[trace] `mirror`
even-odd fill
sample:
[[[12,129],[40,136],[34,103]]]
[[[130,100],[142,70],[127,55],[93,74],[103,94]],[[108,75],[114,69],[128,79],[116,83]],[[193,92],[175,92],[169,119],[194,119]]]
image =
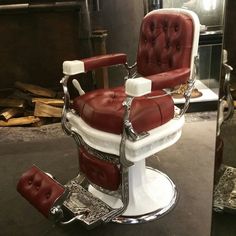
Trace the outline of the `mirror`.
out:
[[[235,38],[236,33],[233,27],[235,19],[234,12],[236,8],[235,2],[227,1],[226,8],[224,42],[224,47],[227,51],[227,64],[231,66],[230,70],[230,77],[224,78],[227,71],[222,69],[222,77],[220,97],[224,98],[220,102],[222,110],[224,110],[224,117],[226,118],[223,123],[218,129],[218,133],[216,145],[216,162],[215,183],[215,187],[213,207],[212,235],[220,236],[221,235],[235,235],[235,228],[234,224],[235,220],[235,195],[234,197],[235,189],[235,157],[235,131],[236,123],[234,111],[235,103],[235,72],[231,69],[235,69],[235,47],[233,43]],[[219,120],[221,120],[223,112],[219,112]],[[227,104],[227,109],[222,108],[223,104]],[[227,86],[227,81],[229,82],[228,87]],[[226,83],[226,87],[222,86]]]

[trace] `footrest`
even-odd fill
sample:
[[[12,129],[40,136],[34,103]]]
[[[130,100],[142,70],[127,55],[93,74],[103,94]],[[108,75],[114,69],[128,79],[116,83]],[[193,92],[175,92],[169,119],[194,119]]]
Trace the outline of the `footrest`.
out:
[[[99,199],[94,196],[88,191],[80,185],[77,183],[77,179],[76,178],[72,180],[66,185],[66,186],[70,193],[67,199],[67,200],[64,201],[63,206],[69,210],[73,215],[78,220],[85,224],[87,228],[91,228],[94,227],[103,222],[107,222],[111,220],[115,217],[119,215],[124,211],[120,208],[114,209]]]
[[[50,210],[57,200],[65,193],[65,189],[63,186],[53,179],[47,174],[35,166],[33,166],[23,174],[18,182],[17,187],[17,191],[26,199],[38,210],[46,217],[48,218],[50,214]]]

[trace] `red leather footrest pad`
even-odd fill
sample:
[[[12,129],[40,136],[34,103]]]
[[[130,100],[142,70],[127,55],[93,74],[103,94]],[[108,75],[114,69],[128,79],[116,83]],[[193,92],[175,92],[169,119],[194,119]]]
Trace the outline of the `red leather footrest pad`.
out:
[[[64,187],[50,177],[42,171],[35,166],[33,166],[23,174],[20,179],[17,185],[17,191],[25,198],[38,210],[46,217],[48,217],[50,209],[53,205],[56,200],[63,194],[65,190]]]

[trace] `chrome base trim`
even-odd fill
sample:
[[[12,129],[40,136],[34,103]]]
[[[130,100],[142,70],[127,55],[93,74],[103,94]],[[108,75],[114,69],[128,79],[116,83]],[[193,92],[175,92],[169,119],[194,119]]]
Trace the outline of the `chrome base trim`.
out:
[[[143,215],[133,216],[127,216],[123,215],[119,216],[112,220],[112,222],[116,223],[127,224],[137,224],[147,222],[149,222],[160,218],[171,211],[176,205],[178,198],[179,195],[176,187],[172,180],[165,174],[158,170],[151,168],[148,167],[148,169],[150,169],[156,172],[167,180],[168,180],[170,186],[171,186],[173,193],[172,191],[173,196],[169,203],[169,204],[162,208],[158,209],[154,211]]]

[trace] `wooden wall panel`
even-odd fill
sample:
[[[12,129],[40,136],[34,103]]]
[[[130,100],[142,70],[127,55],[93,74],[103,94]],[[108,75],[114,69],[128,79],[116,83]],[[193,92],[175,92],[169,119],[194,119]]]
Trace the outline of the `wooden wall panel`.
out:
[[[50,87],[58,86],[62,75],[62,62],[65,60],[71,60],[78,59],[89,53],[87,48],[88,42],[87,40],[79,40],[79,15],[78,11],[53,11],[31,12],[26,12],[15,14],[0,14],[0,84],[0,88],[5,88],[13,86],[14,82],[18,80],[22,82],[32,83],[43,86]],[[89,79],[84,82],[88,88],[91,86],[91,82]]]

